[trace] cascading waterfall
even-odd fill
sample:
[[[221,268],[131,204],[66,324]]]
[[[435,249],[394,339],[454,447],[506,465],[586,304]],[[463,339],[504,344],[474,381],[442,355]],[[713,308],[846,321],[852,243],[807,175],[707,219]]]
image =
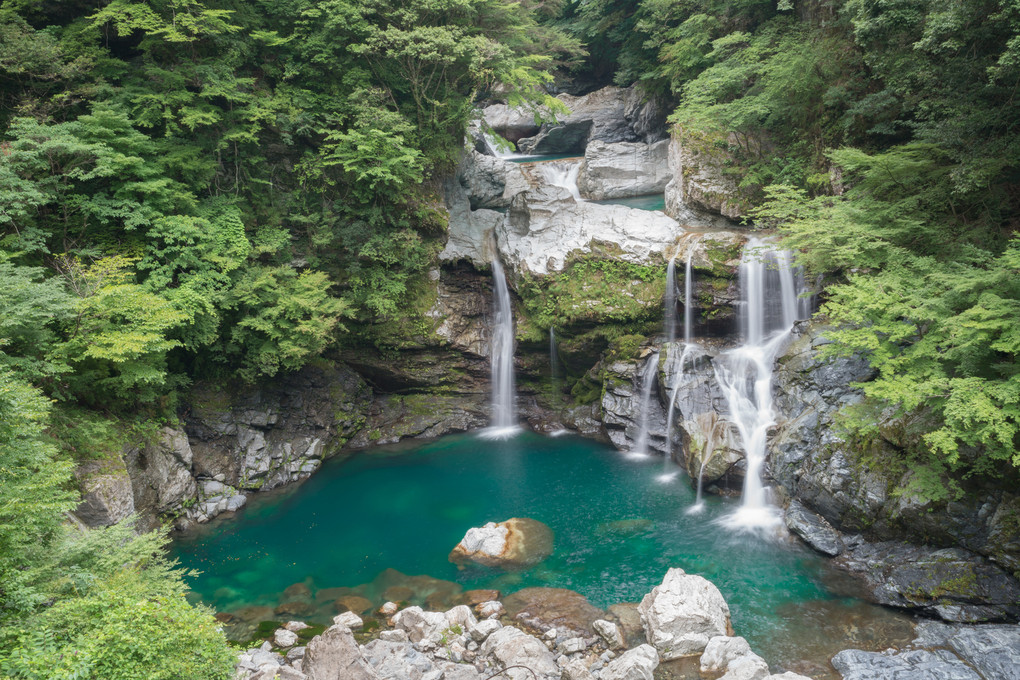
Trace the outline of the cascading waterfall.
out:
[[[688,254],[685,267],[684,294],[684,348],[680,357],[670,390],[670,397],[667,414],[667,426],[666,430],[667,444],[667,449],[664,462],[664,471],[660,479],[664,481],[670,481],[676,474],[668,472],[672,458],[672,436],[675,405],[679,389],[683,376],[688,355],[693,345],[693,299],[692,294],[693,282],[691,258]],[[670,261],[667,271],[667,327],[669,327],[669,316],[671,308],[673,312],[673,333],[667,332],[667,339],[671,341],[675,328],[675,288],[674,257]],[[673,291],[673,299],[670,303],[670,291]]]
[[[578,203],[583,200],[580,195],[577,181],[581,163],[580,159],[549,161],[536,164],[536,171],[547,184],[567,189]]]
[[[794,323],[802,314],[798,296],[798,279],[790,265],[790,254],[786,251],[779,251],[757,239],[752,239],[746,246],[740,267],[741,300],[739,314],[743,344],[721,356],[715,365],[716,377],[729,406],[730,419],[736,426],[741,438],[747,465],[741,508],[726,521],[729,525],[740,528],[764,528],[778,523],[779,516],[768,504],[761,476],[765,460],[768,429],[775,424],[772,400],[772,378],[775,359],[788,337]]]
[[[674,342],[676,338],[677,314],[677,303],[676,286],[675,265],[676,255],[670,258],[668,263],[666,277],[667,278],[664,304],[665,308],[665,317],[664,321],[665,333],[665,341],[668,343]]]
[[[656,382],[658,367],[658,353],[653,353],[648,359],[641,373],[641,386],[640,417],[639,429],[632,454],[643,456],[648,454],[649,426],[649,419],[651,407],[652,392]]]
[[[549,346],[550,368],[550,377],[555,380],[558,376],[558,357],[554,327],[550,325],[549,332]]]
[[[492,426],[486,434],[497,437],[509,436],[517,430],[517,421],[514,400],[515,396],[513,359],[514,351],[514,332],[511,300],[504,271],[497,257],[492,260],[493,276],[494,306],[494,322],[492,330],[491,353],[492,411]]]

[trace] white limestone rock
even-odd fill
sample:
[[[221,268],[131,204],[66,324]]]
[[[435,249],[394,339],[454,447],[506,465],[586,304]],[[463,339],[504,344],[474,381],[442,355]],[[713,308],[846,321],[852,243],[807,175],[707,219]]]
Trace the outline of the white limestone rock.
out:
[[[305,656],[302,662],[302,670],[309,680],[336,680],[340,678],[347,680],[382,680],[364,658],[349,628],[342,625],[334,625],[311,640],[307,646]]]
[[[363,620],[358,615],[351,611],[347,611],[335,616],[333,619],[334,624],[343,625],[353,630],[360,630],[363,625]]]
[[[712,637],[726,635],[728,630],[729,608],[717,587],[703,577],[687,574],[680,568],[670,568],[665,576],[663,582],[643,598],[638,609],[648,642],[656,648],[661,659],[665,661],[702,652]]]
[[[597,634],[601,637],[610,649],[618,649],[625,646],[625,641],[619,628],[615,623],[602,619],[592,622],[592,627]]]
[[[735,659],[728,664],[726,673],[719,680],[767,680],[770,674],[767,663],[760,657],[753,653]]]
[[[294,646],[298,640],[297,634],[285,628],[280,628],[275,631],[274,636],[274,642],[277,647],[284,648],[288,648]]]
[[[610,662],[601,672],[600,680],[653,680],[653,674],[659,663],[659,658],[654,647],[646,643],[626,652]]]
[[[700,658],[700,672],[705,673],[720,673],[725,671],[730,662],[738,658],[753,654],[750,646],[743,637],[731,637],[723,635],[711,638]]]
[[[477,642],[482,642],[493,633],[502,628],[502,626],[497,620],[484,620],[477,623],[466,631],[471,639]]]
[[[449,556],[450,561],[460,565],[472,562],[491,567],[510,569],[534,565],[542,561],[553,552],[553,534],[551,529],[541,522],[528,518],[512,518],[498,524],[490,522],[482,527],[469,529],[464,537],[452,551]]]
[[[392,619],[393,624],[398,628],[406,631],[411,642],[416,643],[426,640],[433,642],[438,642],[449,627],[449,623],[443,613],[424,611],[420,606],[412,606],[398,612]]]
[[[667,161],[669,140],[662,140],[653,144],[646,144],[642,142],[630,142],[608,143],[594,140],[587,146],[578,176],[578,188],[583,197],[594,200],[614,199],[662,193],[672,177]]]
[[[536,674],[539,680],[559,679],[561,674],[552,652],[538,639],[516,628],[507,626],[491,634],[485,641],[480,650],[482,656],[492,657],[498,668],[506,669],[504,674],[511,680],[536,680],[530,671],[521,668],[509,668],[513,666],[523,666]]]
[[[570,254],[575,252],[600,253],[634,264],[646,264],[664,260],[664,250],[685,232],[676,221],[660,212],[634,209],[619,205],[607,205],[575,201],[566,188],[553,186],[541,186],[519,194],[512,201],[506,219],[495,228],[499,249],[506,264],[518,274],[524,271],[542,275],[563,269]]]
[[[418,651],[409,643],[388,642],[381,640],[374,640],[362,647],[362,652],[367,662],[382,680],[421,680],[434,673],[436,669],[431,659],[424,654]]]

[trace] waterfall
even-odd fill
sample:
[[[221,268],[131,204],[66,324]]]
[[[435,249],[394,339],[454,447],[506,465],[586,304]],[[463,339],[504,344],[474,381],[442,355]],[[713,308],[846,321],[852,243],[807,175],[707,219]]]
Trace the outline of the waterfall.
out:
[[[667,343],[675,341],[676,336],[677,314],[676,278],[675,273],[675,263],[676,255],[670,258],[668,263],[666,275],[665,310],[664,326],[665,330],[665,340]]]
[[[684,298],[684,340],[685,344],[690,345],[693,340],[693,313],[695,309],[693,301],[693,287],[692,262],[690,254],[688,254],[685,267]]]
[[[518,428],[514,400],[515,396],[513,359],[514,353],[514,335],[512,305],[504,271],[498,259],[494,258],[492,262],[493,274],[494,308],[494,320],[490,353],[492,392],[492,426],[487,434],[498,437],[511,435]]]
[[[658,353],[653,353],[648,359],[641,373],[640,421],[638,434],[632,454],[643,455],[648,454],[649,426],[649,419],[651,408],[652,391],[656,381],[658,369]]]
[[[550,369],[550,377],[555,380],[557,376],[558,358],[555,334],[553,325],[549,327],[549,347]]]
[[[775,359],[788,337],[794,323],[802,314],[798,296],[798,278],[790,265],[790,253],[778,250],[757,239],[751,239],[746,246],[739,273],[741,296],[739,315],[743,344],[721,356],[715,367],[717,380],[729,406],[730,419],[739,431],[747,465],[741,509],[726,522],[734,527],[766,527],[778,523],[779,517],[768,504],[761,476],[765,460],[768,429],[775,424],[772,400],[772,376]]]
[[[580,195],[577,182],[582,160],[578,159],[571,160],[542,162],[535,165],[536,171],[547,184],[567,189],[578,203],[583,200]]]

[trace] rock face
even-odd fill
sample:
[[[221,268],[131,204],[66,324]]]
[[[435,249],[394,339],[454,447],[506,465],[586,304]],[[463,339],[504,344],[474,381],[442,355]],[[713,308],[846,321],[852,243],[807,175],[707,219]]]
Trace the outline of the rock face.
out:
[[[199,486],[192,475],[193,455],[187,435],[179,430],[163,427],[157,442],[144,447],[130,449],[123,455],[131,478],[134,504],[141,517],[144,528],[154,528],[158,517],[181,511],[185,501],[199,496]]]
[[[725,171],[732,158],[714,139],[704,137],[689,130],[677,128],[673,132],[670,143],[668,159],[673,178],[665,189],[666,213],[677,218],[686,213],[687,206],[721,215],[734,220],[742,218],[750,206],[750,201],[738,185],[737,178]]]
[[[341,367],[325,370],[310,367],[282,379],[276,385],[240,395],[231,403],[225,403],[220,395],[210,392],[196,391],[190,415],[186,421],[193,454],[195,476],[219,480],[231,486],[247,490],[272,489],[307,477],[320,466],[323,458],[337,449],[363,424],[371,393],[359,376],[348,369]]]
[[[605,367],[604,390],[601,403],[603,424],[612,443],[621,450],[634,449],[643,417],[647,419],[648,433],[647,448],[662,452],[666,451],[666,421],[661,402],[669,400],[667,396],[664,400],[657,380],[653,387],[648,414],[642,414],[643,388],[642,375],[647,361],[656,360],[653,354],[639,361],[616,361]]]
[[[611,144],[595,140],[586,146],[584,160],[579,171],[577,183],[582,196],[589,199],[598,200],[621,198],[662,193],[672,176],[667,163],[668,140],[662,140],[652,144],[625,142]]]
[[[566,188],[545,186],[518,194],[513,198],[506,220],[496,227],[498,246],[508,265],[516,273],[526,270],[534,274],[542,274],[563,269],[571,253],[602,254],[627,262],[642,264],[663,260],[662,251],[683,232],[678,223],[660,212],[633,209],[618,205],[604,205],[575,201]]]
[[[914,642],[914,646],[947,649],[958,655],[986,678],[1001,678],[1005,680],[1020,680],[1020,625],[949,625],[932,622],[923,622],[917,626],[918,637]]]
[[[460,565],[473,562],[486,566],[507,569],[518,569],[539,563],[551,554],[553,549],[553,532],[545,524],[529,518],[513,518],[497,524],[490,522],[480,528],[470,528],[465,536],[451,552],[449,557],[450,561]]]
[[[960,501],[933,503],[903,489],[910,483],[910,473],[895,472],[904,444],[903,431],[911,426],[884,414],[877,424],[881,434],[868,449],[868,456],[880,464],[864,464],[858,451],[840,438],[835,415],[841,408],[861,402],[862,394],[849,385],[869,380],[873,373],[865,360],[858,357],[823,359],[818,355],[830,341],[825,337],[827,328],[820,323],[802,322],[795,326],[793,339],[779,359],[775,373],[775,400],[779,425],[769,440],[771,477],[808,509],[817,513],[840,532],[864,532],[877,540],[905,539],[941,545],[956,545],[987,557],[1011,572],[1020,571],[1020,527],[1014,519],[1020,515],[1020,497],[1006,489],[975,489]]]
[[[670,660],[702,652],[713,637],[727,635],[729,623],[729,608],[718,589],[703,577],[686,574],[682,569],[670,568],[661,585],[657,586],[643,598],[639,606],[639,611],[648,642],[654,646],[662,660]]]
[[[962,549],[936,549],[897,542],[883,542],[858,546],[840,556],[839,561],[849,569],[863,575],[871,585],[875,599],[881,604],[917,610],[953,622],[1016,620],[1020,615],[1020,582],[984,558]]]
[[[111,526],[132,515],[135,511],[132,483],[122,460],[112,461],[92,462],[78,467],[75,472],[82,494],[82,501],[73,513],[88,527]]]

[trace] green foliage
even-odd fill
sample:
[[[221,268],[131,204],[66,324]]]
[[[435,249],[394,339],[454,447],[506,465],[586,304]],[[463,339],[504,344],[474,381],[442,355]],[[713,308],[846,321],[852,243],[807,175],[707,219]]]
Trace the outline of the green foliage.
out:
[[[329,281],[324,273],[311,271],[299,273],[289,267],[252,267],[245,271],[229,294],[226,304],[236,315],[225,352],[241,356],[240,376],[250,381],[262,376],[274,376],[279,370],[291,371],[301,367],[309,359],[318,355],[330,342],[332,333],[347,310],[344,302],[329,295]]]
[[[54,678],[192,680],[232,678],[235,657],[209,611],[190,606],[185,599],[182,572],[162,554],[166,536],[163,532],[135,535],[130,521],[119,525],[80,534],[70,532],[35,573],[44,581],[55,599],[52,605],[0,631],[9,654],[0,667],[9,677],[31,679]]]

